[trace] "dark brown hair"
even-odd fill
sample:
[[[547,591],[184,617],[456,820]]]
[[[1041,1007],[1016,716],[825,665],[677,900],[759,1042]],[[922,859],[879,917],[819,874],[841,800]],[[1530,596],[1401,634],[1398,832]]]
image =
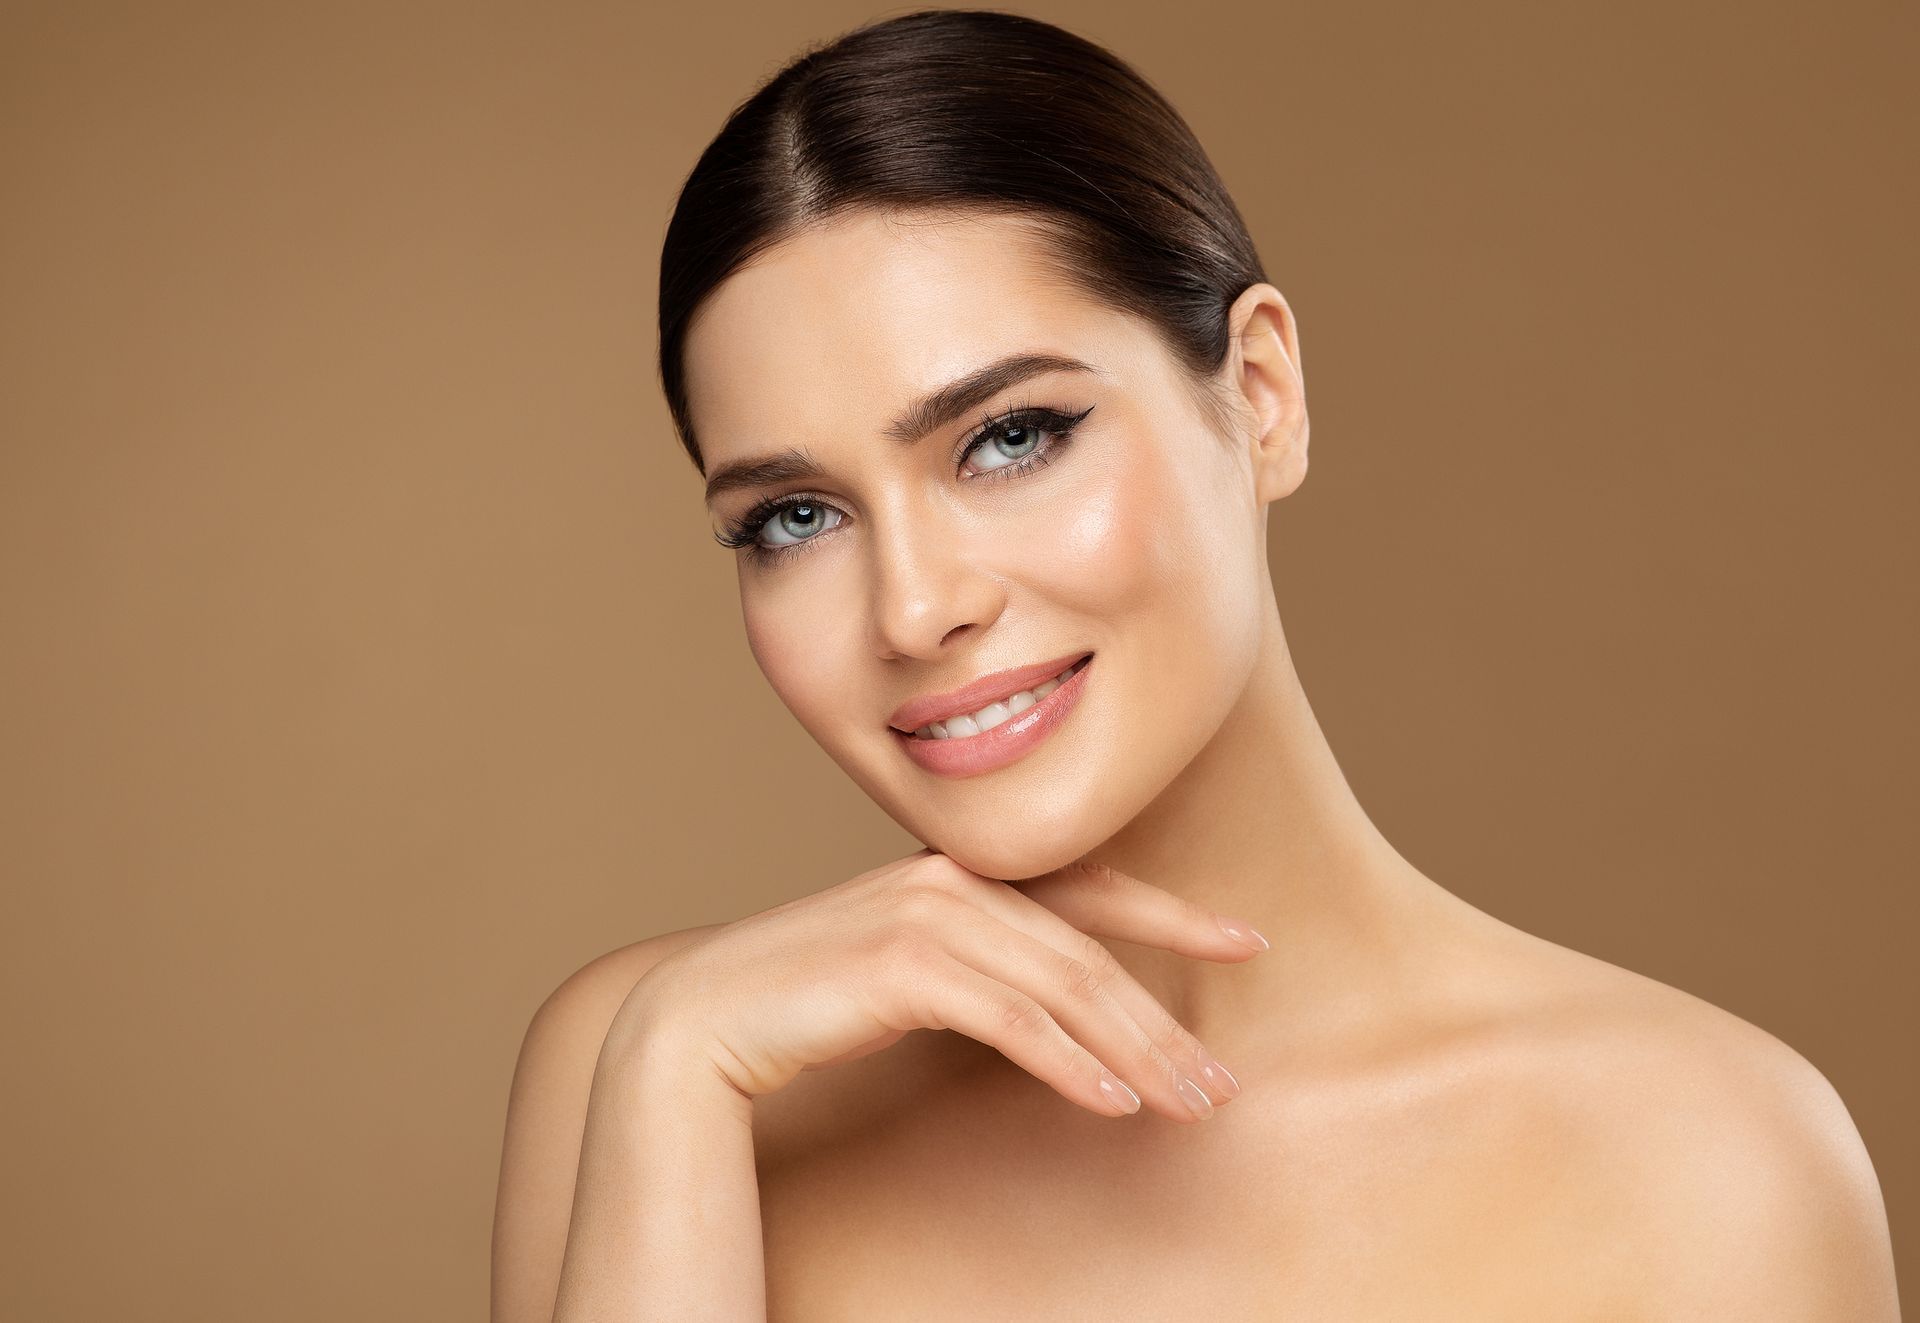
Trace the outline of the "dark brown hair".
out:
[[[664,239],[659,284],[659,369],[680,442],[704,475],[706,467],[689,419],[683,357],[686,334],[699,305],[720,283],[769,247],[838,212],[856,208],[1001,212],[1038,220],[1046,258],[1074,286],[1153,325],[1200,385],[1220,366],[1229,344],[1225,313],[1246,286],[1267,279],[1242,218],[1197,139],[1168,101],[1129,66],[1101,47],[1052,24],[997,10],[915,11],[857,28],[794,59],[734,110],[686,179]]]

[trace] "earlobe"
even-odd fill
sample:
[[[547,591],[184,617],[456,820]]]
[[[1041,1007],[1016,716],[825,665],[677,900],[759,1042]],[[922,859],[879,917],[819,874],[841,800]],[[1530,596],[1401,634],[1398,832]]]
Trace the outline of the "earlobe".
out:
[[[1307,470],[1308,424],[1297,329],[1291,309],[1276,287],[1260,282],[1242,291],[1229,313],[1236,384],[1256,421],[1251,444],[1257,497],[1263,505],[1291,494],[1303,482]]]

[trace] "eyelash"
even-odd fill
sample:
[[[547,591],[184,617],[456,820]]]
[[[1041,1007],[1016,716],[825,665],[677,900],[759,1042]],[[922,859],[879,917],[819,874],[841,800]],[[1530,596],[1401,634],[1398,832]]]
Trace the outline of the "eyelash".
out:
[[[955,456],[956,465],[980,445],[1015,434],[1031,426],[1053,438],[1041,449],[1015,462],[976,476],[975,480],[1016,476],[1044,467],[1057,457],[1081,422],[1092,412],[1092,406],[1070,415],[1050,408],[1022,406],[996,417],[983,417],[982,426],[968,437]],[[802,550],[821,539],[819,534],[780,546],[765,546],[756,539],[766,523],[790,507],[828,504],[809,493],[801,492],[770,498],[756,504],[714,537],[725,547],[745,549],[756,560],[771,561]]]

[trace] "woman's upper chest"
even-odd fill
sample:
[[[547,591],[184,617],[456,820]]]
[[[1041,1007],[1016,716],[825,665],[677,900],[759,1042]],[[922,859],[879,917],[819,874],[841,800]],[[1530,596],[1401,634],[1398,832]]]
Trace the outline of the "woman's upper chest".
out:
[[[1084,1111],[1028,1079],[931,1083],[925,1072],[854,1071],[837,1080],[825,1071],[758,1105],[756,1132],[771,1318],[787,1323],[868,1318],[932,1320],[1242,1317],[1302,1320],[1578,1318],[1595,1293],[1574,1203],[1544,1204],[1532,1177],[1484,1150],[1489,1136],[1429,1112],[1430,1125],[1411,1131],[1383,1111],[1349,1110],[1344,1117],[1285,1098],[1245,1095],[1196,1125],[1145,1114],[1109,1120]]]

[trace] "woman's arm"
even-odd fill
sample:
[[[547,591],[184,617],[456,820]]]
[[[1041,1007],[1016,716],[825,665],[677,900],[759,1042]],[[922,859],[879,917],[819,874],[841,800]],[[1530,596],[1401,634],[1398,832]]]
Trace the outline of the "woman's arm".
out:
[[[514,1075],[507,1114],[493,1232],[491,1314],[492,1323],[551,1323],[571,1217],[588,1113],[599,1060],[610,1026],[635,985],[661,958],[718,925],[710,925],[657,936],[604,954],[563,981],[535,1012],[524,1037]]]
[[[584,1320],[744,1320],[765,1318],[765,1269],[752,1128],[754,1103],[720,1076],[697,1040],[680,1033],[676,1022],[646,1013],[644,1002],[630,1020],[622,1018],[609,1033],[593,1083],[554,1318],[556,1323]]]

